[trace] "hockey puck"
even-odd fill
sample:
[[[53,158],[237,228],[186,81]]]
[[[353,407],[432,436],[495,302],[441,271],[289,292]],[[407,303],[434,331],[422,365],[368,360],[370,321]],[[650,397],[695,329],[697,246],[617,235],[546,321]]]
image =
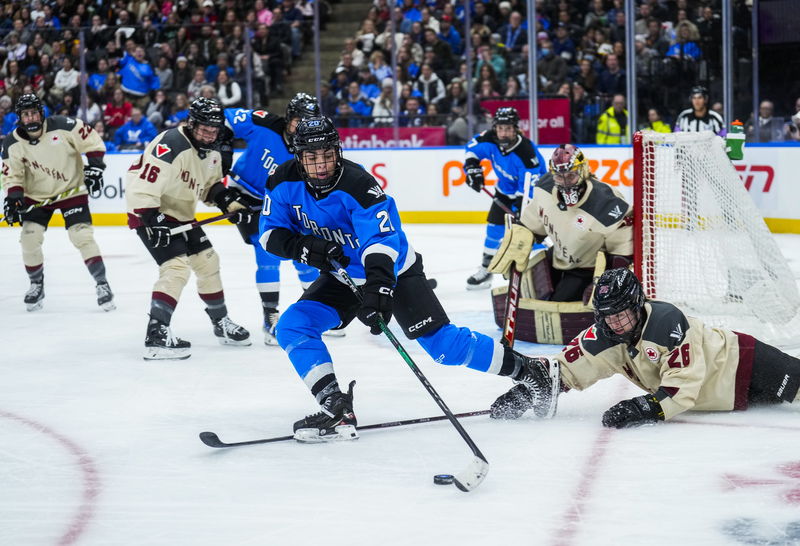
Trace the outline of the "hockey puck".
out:
[[[434,476],[433,479],[434,484],[441,485],[448,485],[453,484],[454,480],[454,476],[449,474],[440,474]]]

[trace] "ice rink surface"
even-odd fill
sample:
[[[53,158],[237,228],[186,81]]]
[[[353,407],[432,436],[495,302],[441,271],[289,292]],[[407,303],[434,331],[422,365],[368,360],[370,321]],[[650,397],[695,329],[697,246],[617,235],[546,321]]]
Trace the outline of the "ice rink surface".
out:
[[[191,279],[171,324],[175,333],[193,344],[193,357],[184,361],[144,362],[142,356],[150,293],[158,270],[138,238],[124,227],[95,228],[119,309],[107,314],[97,307],[92,280],[63,228],[50,228],[45,240],[45,308],[28,314],[22,300],[29,283],[22,264],[18,229],[0,229],[0,300],[4,330],[0,374],[0,544],[27,546],[76,545],[96,546],[339,545],[638,545],[655,542],[691,545],[800,545],[800,407],[787,405],[738,413],[688,413],[668,423],[622,431],[602,429],[601,413],[621,399],[642,394],[621,377],[606,380],[585,391],[562,394],[556,419],[544,422],[527,415],[517,422],[496,422],[483,415],[461,421],[491,465],[487,479],[471,494],[432,484],[433,474],[460,472],[473,455],[448,421],[361,433],[359,441],[307,446],[290,442],[214,450],[199,442],[198,432],[211,430],[228,442],[291,434],[292,422],[319,409],[280,348],[263,345],[260,302],[254,286],[254,258],[229,223],[206,230],[221,257],[223,282],[231,318],[252,331],[252,347],[220,347]],[[327,339],[342,385],[356,378],[355,409],[360,424],[440,415],[438,408],[386,337],[374,337],[356,321],[343,339]],[[453,322],[500,338],[492,317],[489,291],[468,292],[463,287],[480,260],[483,225],[405,225],[411,243],[423,254],[428,275],[438,280],[437,292]],[[454,413],[485,409],[512,384],[508,379],[435,364],[416,343],[399,336],[412,357]],[[777,239],[796,276],[800,278],[800,236],[778,235]],[[299,297],[300,286],[289,262],[283,265],[282,309]],[[553,354],[559,347],[518,343],[516,348],[528,354]]]

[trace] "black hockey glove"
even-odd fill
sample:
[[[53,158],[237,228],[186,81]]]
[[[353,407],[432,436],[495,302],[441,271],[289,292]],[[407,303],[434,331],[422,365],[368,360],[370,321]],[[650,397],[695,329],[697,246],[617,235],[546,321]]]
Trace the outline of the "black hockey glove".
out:
[[[664,414],[660,403],[653,394],[644,396],[639,396],[629,400],[624,400],[612,407],[603,414],[602,424],[606,427],[619,429],[633,427],[653,423],[664,420]]]
[[[322,239],[313,235],[306,235],[300,237],[296,244],[294,257],[292,257],[295,261],[306,264],[326,272],[332,271],[334,269],[331,263],[332,259],[338,261],[342,267],[347,267],[351,260],[345,255],[344,250],[340,244]]]
[[[234,134],[232,130],[225,126],[223,126],[220,131],[219,142],[218,148],[221,155],[221,160],[223,172],[223,175],[228,175],[233,163],[233,144]]]
[[[97,167],[91,166],[84,166],[84,182],[87,189],[92,196],[99,196],[104,184],[103,175],[103,170]]]
[[[24,209],[24,203],[23,194],[19,193],[15,193],[7,196],[4,203],[4,212],[5,220],[9,226],[13,226],[16,223],[22,224],[21,215]]]
[[[378,323],[378,315],[382,316],[384,323],[388,324],[392,317],[393,299],[393,288],[382,284],[372,284],[366,283],[363,288],[363,301],[361,309],[357,313],[357,317],[361,322],[370,327],[371,334],[376,335],[380,335],[382,331]]]
[[[253,211],[244,197],[239,191],[227,188],[218,192],[214,199],[217,206],[225,213],[236,213],[227,220],[234,224],[248,224],[253,221],[255,216]]]
[[[481,191],[485,185],[485,180],[482,167],[479,165],[469,167],[465,166],[466,180],[467,185],[476,192],[481,192]]]
[[[157,210],[153,210],[142,213],[142,220],[147,228],[149,237],[149,243],[152,248],[167,247],[171,241],[171,235],[170,230],[179,224],[172,222],[168,222],[164,214]]]

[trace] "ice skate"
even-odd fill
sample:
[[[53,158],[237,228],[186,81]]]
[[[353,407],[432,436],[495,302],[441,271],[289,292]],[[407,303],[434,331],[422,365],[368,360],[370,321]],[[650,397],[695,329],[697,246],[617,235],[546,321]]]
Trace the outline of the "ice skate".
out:
[[[114,302],[114,296],[109,286],[107,281],[101,281],[96,286],[97,303],[101,308],[107,312],[116,309],[116,306]]]
[[[345,337],[346,333],[345,329],[342,327],[340,328],[333,328],[322,333],[323,336],[330,337],[338,338]]]
[[[482,265],[478,269],[476,272],[467,279],[467,290],[478,290],[491,288],[492,284],[492,273],[489,273],[487,267]]]
[[[29,289],[25,295],[24,301],[27,307],[27,311],[32,312],[41,309],[43,306],[44,293],[43,284],[43,280],[36,282],[32,282]]]
[[[295,440],[306,443],[316,443],[346,440],[354,440],[358,438],[358,434],[356,430],[357,422],[353,409],[353,398],[352,391],[355,381],[351,381],[347,393],[335,392],[326,398],[321,407],[321,411],[296,422],[293,427]]]
[[[214,329],[214,333],[221,345],[248,346],[252,343],[249,337],[249,332],[239,325],[233,322],[227,315],[219,319],[211,319]],[[208,313],[208,309],[205,311]]]
[[[144,360],[182,360],[191,357],[191,344],[173,335],[172,331],[168,325],[158,320],[152,319],[148,325],[147,334],[145,341],[145,347]]]
[[[279,312],[277,308],[263,308],[264,314],[264,324],[263,328],[264,338],[264,343],[267,345],[275,346],[279,345],[274,332],[280,316]]]
[[[501,396],[492,404],[490,417],[498,419],[517,419],[530,409],[534,410],[536,417],[544,419],[552,418],[556,413],[558,395],[560,391],[560,363],[555,360],[549,361],[545,358],[531,358],[507,348],[507,358],[513,358],[518,369],[512,377],[517,385]]]

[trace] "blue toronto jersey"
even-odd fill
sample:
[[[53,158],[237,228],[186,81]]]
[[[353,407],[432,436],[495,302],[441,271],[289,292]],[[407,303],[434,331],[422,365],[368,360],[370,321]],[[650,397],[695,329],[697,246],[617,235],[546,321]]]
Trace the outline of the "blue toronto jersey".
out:
[[[395,278],[414,264],[416,256],[402,229],[395,201],[384,193],[379,183],[359,165],[343,159],[343,173],[339,181],[331,192],[318,199],[310,193],[298,170],[296,161],[292,160],[280,166],[268,181],[260,222],[261,242],[265,247],[274,230],[285,228],[296,234],[311,235],[340,244],[351,261],[346,271],[360,285],[365,279],[364,261],[369,254],[376,253],[388,256],[394,263]]]
[[[285,119],[263,110],[226,109],[225,114],[227,123],[233,131],[236,138],[243,138],[248,146],[230,170],[254,189],[261,192],[257,197],[263,197],[266,182],[268,177],[275,172],[278,166],[294,157],[289,151],[283,136],[286,124]]]
[[[498,145],[492,130],[488,130],[477,135],[466,144],[466,163],[487,159],[491,161],[497,180],[496,190],[501,193],[512,197],[522,195],[524,191],[526,180],[530,179],[530,185],[533,186],[540,176],[544,175],[547,171],[546,163],[537,148],[529,139],[520,136],[516,143],[503,150]]]

